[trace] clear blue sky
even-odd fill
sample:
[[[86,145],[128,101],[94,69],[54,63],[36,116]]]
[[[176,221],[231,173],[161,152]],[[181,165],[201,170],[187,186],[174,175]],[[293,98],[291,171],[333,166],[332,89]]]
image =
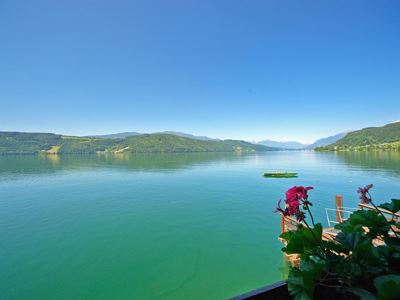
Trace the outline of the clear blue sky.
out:
[[[37,131],[79,135],[133,131],[146,132],[174,130],[222,138],[296,140],[305,142],[346,130],[384,124],[400,119],[400,1],[216,1],[147,1],[102,1],[96,0],[30,1],[1,0],[0,5],[0,130]]]

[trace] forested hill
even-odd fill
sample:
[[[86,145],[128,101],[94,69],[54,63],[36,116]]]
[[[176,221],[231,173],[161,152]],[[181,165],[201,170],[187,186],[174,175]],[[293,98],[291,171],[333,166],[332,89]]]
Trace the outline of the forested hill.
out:
[[[351,132],[335,143],[330,145],[318,148],[315,150],[339,150],[353,150],[376,149],[393,149],[400,150],[400,122],[396,122],[380,127],[372,127],[366,128],[356,131]]]
[[[261,145],[256,145],[248,142],[237,140],[198,140],[170,134],[146,134],[121,138],[106,138],[66,136],[48,133],[0,132],[0,155],[27,154],[92,154],[100,152],[109,153],[149,153],[172,152],[248,152],[278,150],[277,149]]]

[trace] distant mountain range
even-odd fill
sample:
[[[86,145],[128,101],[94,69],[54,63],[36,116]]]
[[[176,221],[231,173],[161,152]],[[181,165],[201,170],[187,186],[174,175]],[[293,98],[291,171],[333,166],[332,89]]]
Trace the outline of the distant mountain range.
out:
[[[190,134],[181,132],[173,131],[162,131],[164,132],[160,132],[152,133],[153,134],[171,134],[176,136],[185,137],[193,139],[205,141],[210,141],[212,140],[216,141],[221,139],[215,139],[204,136],[197,136]],[[102,135],[97,135],[87,136],[85,137],[102,138],[112,138],[110,139],[119,138],[123,138],[140,135],[141,135],[145,133],[131,132],[123,132],[119,133]]]
[[[96,137],[86,137],[66,136],[49,133],[0,132],[0,155],[37,154],[70,154],[121,153],[151,153],[184,152],[249,152],[279,150],[279,149],[253,144],[245,141],[237,140],[203,140],[174,135],[165,133],[141,134],[124,133],[112,135],[112,138]]]
[[[316,148],[316,150],[326,151],[327,150],[343,151],[354,150],[372,150],[391,149],[400,150],[400,122],[399,121],[392,123],[388,124],[381,127],[370,127],[348,133],[348,134],[336,142],[326,146]]]
[[[276,147],[284,149],[312,149],[334,143],[344,137],[348,132],[343,132],[332,136],[331,136],[324,138],[319,139],[314,142],[315,143],[309,144],[305,144],[295,141],[282,141],[264,140],[257,143],[263,145],[270,147]]]
[[[0,132],[0,155],[25,154],[82,154],[105,153],[144,153],[177,152],[244,152],[267,151],[289,149],[315,149],[321,151],[330,151],[376,149],[393,149],[400,150],[400,122],[395,122],[381,127],[372,127],[350,132],[345,132],[317,140],[312,144],[307,145],[295,141],[281,142],[269,140],[265,140],[258,143],[252,143],[240,140],[222,140],[173,131],[167,131],[158,133],[146,134],[135,132],[126,132],[104,135],[80,137],[74,136],[67,136],[48,133]]]
[[[347,131],[336,135],[323,138],[319,139],[311,144],[305,144],[295,141],[281,141],[265,140],[255,143],[256,144],[274,148],[287,149],[313,149],[317,147],[328,145],[334,143],[346,135]],[[221,139],[212,138],[205,136],[198,136],[182,132],[174,131],[164,131],[162,132],[156,132],[150,134],[169,134],[182,137],[203,141],[221,141]],[[132,132],[123,132],[119,133],[102,135],[98,135],[86,136],[92,138],[100,138],[113,139],[124,138],[142,135],[146,133]]]
[[[286,149],[303,149],[308,145],[303,144],[299,142],[293,141],[278,141],[268,140],[265,140],[258,142],[258,144],[263,145],[270,147],[276,147]]]
[[[122,132],[120,133],[110,134],[100,135],[96,135],[86,136],[84,137],[91,138],[108,138],[112,139],[121,138],[125,138],[127,137],[141,135],[141,133],[135,132]]]
[[[161,134],[170,134],[178,136],[185,137],[198,140],[207,141],[221,141],[221,139],[209,138],[211,137],[203,136],[198,136],[186,133],[174,131],[163,131],[165,132],[161,132]]]
[[[313,149],[319,147],[328,145],[336,142],[341,139],[349,133],[349,131],[345,132],[339,133],[338,134],[324,138],[319,139],[317,140],[312,144],[306,146],[307,149]]]

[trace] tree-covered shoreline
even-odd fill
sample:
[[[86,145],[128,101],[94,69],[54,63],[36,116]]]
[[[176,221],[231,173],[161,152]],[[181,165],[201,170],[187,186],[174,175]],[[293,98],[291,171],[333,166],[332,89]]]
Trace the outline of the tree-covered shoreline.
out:
[[[380,127],[371,127],[351,132],[335,143],[330,145],[316,148],[315,151],[382,151],[380,150],[400,151],[400,122],[396,122]]]
[[[260,145],[258,145],[239,140],[200,140],[168,134],[145,134],[123,138],[106,138],[86,137],[66,136],[48,133],[0,132],[0,155],[27,155],[46,154],[50,155],[59,154],[71,154],[122,153],[159,153],[190,152],[248,152],[277,150],[279,149]]]

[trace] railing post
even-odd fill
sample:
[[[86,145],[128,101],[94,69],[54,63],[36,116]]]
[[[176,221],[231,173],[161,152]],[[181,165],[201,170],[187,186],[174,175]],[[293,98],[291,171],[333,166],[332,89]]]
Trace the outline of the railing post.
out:
[[[342,212],[343,204],[343,196],[341,195],[336,195],[335,198],[336,217],[336,221],[339,223],[341,223],[343,219],[343,210]]]

